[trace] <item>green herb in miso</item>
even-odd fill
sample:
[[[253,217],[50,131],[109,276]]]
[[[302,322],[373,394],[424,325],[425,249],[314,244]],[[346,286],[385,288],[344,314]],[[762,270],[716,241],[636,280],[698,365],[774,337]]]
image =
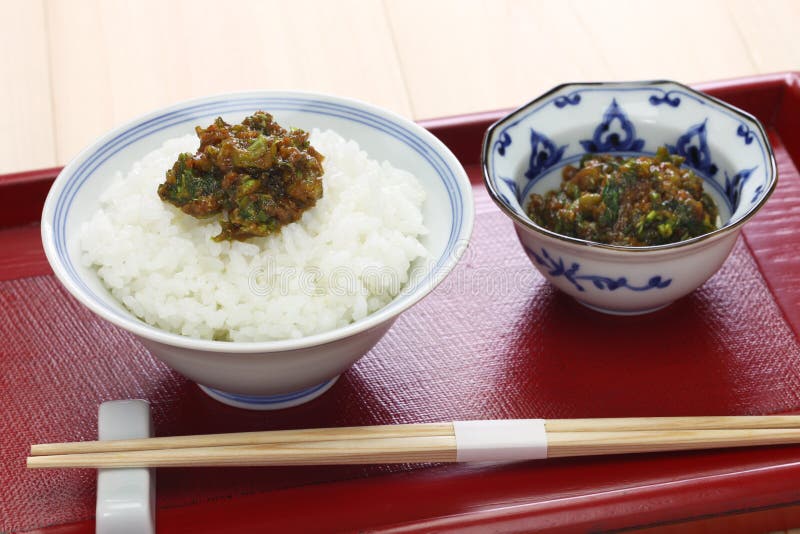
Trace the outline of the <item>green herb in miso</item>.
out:
[[[718,208],[709,195],[703,191],[702,180],[689,169],[681,167],[684,158],[669,153],[666,147],[660,147],[654,157],[642,156],[625,158],[609,155],[588,155],[583,157],[578,168],[567,164],[562,173],[563,180],[559,189],[550,191],[543,196],[531,194],[527,215],[537,224],[560,234],[606,244],[633,246],[657,245],[677,242],[705,234],[717,228]]]
[[[197,127],[196,131],[201,145],[195,154],[183,153],[167,173],[165,182],[159,186],[158,193],[161,199],[174,205],[186,213],[198,218],[206,218],[221,214],[221,233],[213,239],[219,241],[271,235],[285,225],[296,221],[322,197],[323,156],[310,145],[307,132],[297,129],[286,130],[276,123],[270,114],[260,111],[242,120],[242,124],[230,125],[218,117],[208,128]]]

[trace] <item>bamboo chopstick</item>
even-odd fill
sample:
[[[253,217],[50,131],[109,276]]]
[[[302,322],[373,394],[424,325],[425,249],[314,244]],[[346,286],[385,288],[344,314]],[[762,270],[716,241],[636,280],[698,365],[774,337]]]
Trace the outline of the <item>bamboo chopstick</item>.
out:
[[[800,429],[785,429],[761,428],[757,429],[690,430],[640,431],[602,432],[548,432],[548,458],[612,454],[621,454],[722,448],[773,445],[800,444]]]
[[[606,418],[571,419],[551,419],[544,421],[548,432],[606,431],[651,430],[680,430],[725,429],[800,428],[800,415],[770,415],[766,416],[714,416],[658,417]]]
[[[456,435],[438,436],[395,437],[286,443],[271,443],[252,445],[233,445],[176,449],[163,449],[36,456],[29,457],[26,462],[29,468],[77,467],[88,468],[143,467],[261,466],[436,462],[459,462]],[[694,430],[547,432],[547,458],[609,454],[634,453],[800,443],[800,429],[726,429],[722,430]]]
[[[30,468],[60,467],[165,467],[301,465],[438,462],[548,458],[602,454],[620,454],[680,450],[800,443],[800,416],[782,416],[686,417],[480,421],[271,431],[106,441],[95,441],[33,445],[27,463]]]
[[[250,432],[150,438],[109,441],[93,441],[31,445],[30,455],[35,456],[111,452],[212,447],[223,446],[313,442],[324,441],[374,439],[400,437],[429,437],[453,435],[453,423],[423,423],[390,425]],[[729,416],[673,417],[609,418],[585,419],[551,419],[543,421],[548,434],[555,432],[677,430],[732,429],[800,428],[800,415],[779,415],[775,416]]]
[[[421,437],[407,437],[251,445],[241,445],[179,449],[165,449],[104,453],[91,453],[28,457],[28,467],[141,467],[245,466],[318,465],[384,463],[452,462],[456,460],[455,438],[451,436],[425,436]]]
[[[223,446],[315,442],[320,441],[373,439],[400,437],[417,437],[453,435],[452,423],[423,423],[419,424],[384,425],[352,427],[267,431],[147,438],[123,440],[95,441],[43,444],[32,445],[30,455],[35,456],[100,452],[149,450]]]

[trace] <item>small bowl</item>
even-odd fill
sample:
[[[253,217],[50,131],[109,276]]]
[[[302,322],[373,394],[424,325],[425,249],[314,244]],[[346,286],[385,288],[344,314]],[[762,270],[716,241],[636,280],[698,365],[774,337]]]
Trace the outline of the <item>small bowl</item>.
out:
[[[762,125],[753,116],[726,103],[673,81],[616,83],[575,83],[560,85],[496,122],[485,134],[482,152],[483,177],[490,196],[512,220],[520,243],[536,268],[555,286],[590,308],[613,314],[641,314],[656,310],[693,291],[715,273],[729,254],[744,223],[764,205],[776,186],[776,168],[773,152]],[[531,193],[543,194],[559,187],[563,166],[578,162],[586,153],[613,153],[619,155],[652,154],[662,145],[686,159],[684,163],[703,179],[705,191],[715,200],[720,210],[721,228],[704,235],[673,244],[640,247],[608,245],[561,235],[535,224],[525,213]]]
[[[275,409],[297,405],[315,398],[332,386],[338,376],[374,346],[403,311],[410,308],[438,285],[457,263],[470,237],[474,218],[471,185],[463,167],[443,144],[423,128],[391,112],[354,100],[314,93],[262,91],[215,96],[184,102],[143,116],[108,133],[79,154],[59,175],[48,194],[42,217],[42,238],[47,258],[59,280],[73,296],[99,316],[135,335],[152,354],[197,383],[211,396],[233,406],[256,409]],[[391,303],[361,320],[327,332],[296,339],[258,342],[231,342],[194,339],[155,328],[133,315],[104,288],[95,271],[81,264],[78,237],[81,226],[98,208],[98,198],[118,170],[126,172],[133,163],[168,139],[194,132],[194,126],[209,124],[218,116],[233,124],[258,109],[272,113],[280,124],[307,129],[334,129],[344,137],[354,139],[374,159],[387,161],[414,174],[428,193],[422,212],[429,234],[421,239],[431,256],[412,265],[411,279]]]

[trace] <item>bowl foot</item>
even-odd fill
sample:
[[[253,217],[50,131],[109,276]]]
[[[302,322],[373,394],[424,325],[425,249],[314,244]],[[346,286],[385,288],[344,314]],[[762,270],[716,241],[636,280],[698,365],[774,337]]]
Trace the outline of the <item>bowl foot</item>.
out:
[[[641,315],[657,311],[670,305],[671,302],[655,307],[638,310],[615,310],[601,307],[586,303],[586,302],[576,299],[577,302],[588,308],[602,313],[614,315],[627,316]]]
[[[330,389],[340,377],[337,376],[330,380],[306,389],[283,394],[259,396],[230,393],[199,384],[200,389],[214,399],[225,404],[239,408],[254,410],[277,410],[296,406],[310,401],[318,397]]]

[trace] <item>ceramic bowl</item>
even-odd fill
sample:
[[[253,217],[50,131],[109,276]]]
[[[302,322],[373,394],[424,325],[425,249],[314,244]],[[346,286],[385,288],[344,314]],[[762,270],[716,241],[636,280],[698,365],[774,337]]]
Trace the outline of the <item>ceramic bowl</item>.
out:
[[[730,252],[743,225],[763,206],[776,186],[776,168],[773,153],[762,125],[751,115],[724,102],[672,81],[613,83],[573,83],[559,86],[502,118],[488,129],[483,141],[482,164],[485,183],[492,198],[513,221],[520,243],[534,265],[551,283],[586,306],[611,314],[639,314],[659,309],[694,290],[716,272]],[[558,234],[535,224],[525,213],[531,193],[543,194],[559,187],[563,166],[577,163],[586,153],[611,153],[619,155],[651,154],[665,144],[672,153],[685,157],[685,164],[704,180],[704,187],[720,207],[720,228],[707,234],[674,244],[639,247],[606,245]]]
[[[135,335],[154,355],[198,384],[214,398],[234,406],[264,409],[282,408],[306,402],[329,389],[338,376],[375,345],[401,313],[429,293],[454,267],[466,246],[473,226],[472,190],[466,172],[450,151],[425,129],[397,115],[362,102],[321,94],[294,92],[251,92],[215,96],[182,103],[145,115],[108,133],[79,154],[58,176],[46,200],[42,218],[42,237],[47,258],[59,280],[74,297],[101,317]],[[208,341],[181,336],[148,325],[129,312],[104,288],[95,271],[82,265],[77,238],[81,226],[98,208],[98,197],[117,171],[127,172],[133,163],[168,139],[194,132],[195,125],[210,124],[218,115],[233,124],[259,108],[273,114],[279,123],[301,128],[332,128],[346,138],[355,139],[373,159],[388,161],[415,174],[428,193],[422,213],[430,234],[422,238],[431,256],[413,265],[411,280],[391,303],[365,318],[341,328],[308,337],[278,341],[254,342]]]

